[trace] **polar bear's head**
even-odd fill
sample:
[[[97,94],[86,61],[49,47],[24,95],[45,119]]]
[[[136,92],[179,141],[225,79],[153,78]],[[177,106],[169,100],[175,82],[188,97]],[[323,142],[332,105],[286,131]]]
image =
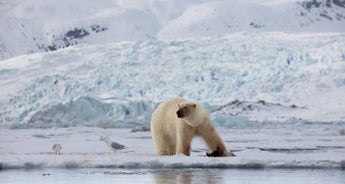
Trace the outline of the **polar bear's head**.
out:
[[[188,102],[183,102],[179,104],[178,105],[178,109],[176,113],[178,118],[184,118],[189,119],[187,118],[193,116],[193,114],[196,109],[196,104],[192,102],[190,102],[186,101]]]
[[[179,104],[178,105],[178,109],[176,113],[177,114],[177,118],[183,119],[186,123],[192,127],[196,127],[200,125],[206,121],[208,121],[208,115],[202,105],[194,102],[189,101],[185,101]]]

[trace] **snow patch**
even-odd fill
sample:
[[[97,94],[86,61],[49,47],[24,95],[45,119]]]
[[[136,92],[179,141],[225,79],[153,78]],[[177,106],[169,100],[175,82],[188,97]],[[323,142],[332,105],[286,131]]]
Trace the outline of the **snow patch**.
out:
[[[39,129],[4,129],[0,137],[1,146],[0,151],[0,170],[17,169],[47,169],[51,168],[70,169],[88,168],[127,169],[190,169],[194,168],[201,169],[207,168],[236,169],[335,169],[340,170],[344,169],[344,158],[345,148],[343,144],[345,137],[335,133],[336,129],[340,128],[342,124],[334,125],[325,124],[321,125],[304,125],[297,126],[293,125],[271,126],[265,126],[261,129],[219,129],[220,135],[229,149],[236,153],[236,157],[205,157],[207,150],[204,141],[197,139],[193,139],[191,156],[178,155],[172,156],[155,156],[150,132],[142,132],[130,133],[130,129],[107,129],[87,127],[47,129],[43,132]],[[103,142],[99,141],[99,135],[111,135],[112,139],[125,144],[127,148],[113,153]],[[56,143],[62,144],[61,155],[55,155],[51,150],[51,146]],[[38,135],[38,134],[51,137],[48,139]]]

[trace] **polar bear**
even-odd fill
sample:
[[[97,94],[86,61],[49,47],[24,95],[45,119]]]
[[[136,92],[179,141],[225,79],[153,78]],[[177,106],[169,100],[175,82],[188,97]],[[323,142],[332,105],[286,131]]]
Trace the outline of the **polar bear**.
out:
[[[157,155],[173,155],[182,153],[190,157],[191,145],[192,140],[195,136],[199,136],[204,140],[210,151],[217,154],[213,156],[233,156],[235,155],[227,150],[224,143],[214,127],[206,110],[201,104],[189,101],[182,98],[176,98],[162,104],[153,112],[151,122],[151,129],[153,141],[155,146]]]

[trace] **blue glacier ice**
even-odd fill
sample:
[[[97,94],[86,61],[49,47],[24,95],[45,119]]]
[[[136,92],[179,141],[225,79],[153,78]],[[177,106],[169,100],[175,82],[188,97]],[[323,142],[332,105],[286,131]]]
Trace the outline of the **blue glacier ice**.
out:
[[[20,56],[0,62],[0,86],[2,90],[0,97],[0,123],[17,127],[48,127],[88,126],[115,127],[143,125],[149,124],[152,111],[161,102],[171,98],[178,97],[199,101],[207,106],[210,113],[218,126],[234,126],[230,121],[242,121],[252,127],[252,122],[285,121],[293,119],[309,121],[315,120],[328,122],[345,120],[345,101],[343,97],[345,90],[345,33],[302,34],[273,33],[250,33],[242,32],[219,37],[200,37],[169,41],[144,41],[112,43],[99,45],[82,45],[52,52]],[[224,105],[235,100],[254,103],[261,100],[282,106],[268,106],[262,105],[256,110],[240,112],[236,120],[229,112],[213,112],[213,109]],[[299,108],[286,109],[280,108],[293,105]]]

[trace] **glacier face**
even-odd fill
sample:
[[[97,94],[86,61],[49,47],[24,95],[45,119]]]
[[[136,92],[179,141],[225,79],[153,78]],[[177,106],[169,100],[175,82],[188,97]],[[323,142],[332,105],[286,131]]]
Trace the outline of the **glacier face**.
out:
[[[229,121],[245,122],[249,124],[253,122],[292,121],[344,121],[345,61],[345,33],[311,34],[290,34],[273,32],[261,33],[242,32],[218,37],[202,37],[169,41],[142,41],[76,46],[48,53],[40,53],[17,57],[0,62],[0,102],[1,106],[0,121],[4,124],[9,124],[15,127],[64,127],[81,125],[107,127],[126,127],[149,123],[152,111],[159,103],[170,98],[182,97],[204,103],[218,126],[236,126]],[[243,110],[243,106],[223,106],[238,99],[247,109],[249,106],[256,107],[251,110]],[[225,107],[220,111],[215,111],[221,107]]]
[[[55,50],[79,44],[95,44],[124,41],[167,39],[174,39],[198,36],[210,36],[227,34],[242,31],[264,32],[269,31],[278,31],[299,33],[304,32],[343,32],[345,25],[345,6],[343,1],[335,0],[322,1],[318,0],[300,0],[296,1],[290,0],[279,1],[273,0],[251,0],[247,1],[225,0],[213,2],[202,0],[164,2],[160,0],[125,1],[121,0],[84,1],[80,0],[60,0],[59,2],[52,0],[30,2],[23,0],[2,0],[0,9],[0,60],[24,54]]]

